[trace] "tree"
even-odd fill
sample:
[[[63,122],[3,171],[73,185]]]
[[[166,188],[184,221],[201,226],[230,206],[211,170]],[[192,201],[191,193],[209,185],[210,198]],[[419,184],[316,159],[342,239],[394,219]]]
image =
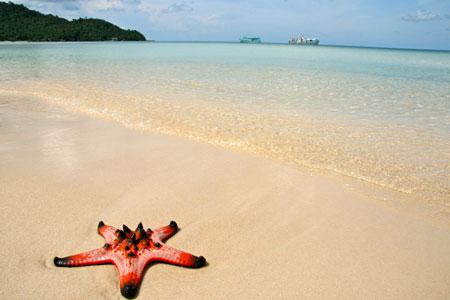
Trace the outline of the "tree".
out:
[[[103,41],[108,40],[131,41],[144,41],[145,37],[139,32],[135,30],[125,30],[109,22],[100,19],[82,18],[70,21],[60,17],[51,15],[45,15],[19,4],[0,2],[0,41]]]

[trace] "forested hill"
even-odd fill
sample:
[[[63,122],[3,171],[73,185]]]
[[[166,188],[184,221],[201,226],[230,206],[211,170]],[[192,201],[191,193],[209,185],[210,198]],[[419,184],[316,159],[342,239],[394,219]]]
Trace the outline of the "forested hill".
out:
[[[28,9],[27,7],[9,2],[0,2],[0,41],[104,41],[108,40],[131,41],[142,41],[146,39],[141,33],[135,30],[124,30],[115,25],[100,19],[92,19],[82,18],[70,21],[53,15],[45,15],[33,10]]]

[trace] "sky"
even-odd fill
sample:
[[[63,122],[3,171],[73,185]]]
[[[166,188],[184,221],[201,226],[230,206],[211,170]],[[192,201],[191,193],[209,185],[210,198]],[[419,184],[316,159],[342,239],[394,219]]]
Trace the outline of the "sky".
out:
[[[450,0],[314,0],[308,1],[298,0],[124,0],[12,0],[16,3],[21,3],[30,8],[70,19],[82,17],[93,17],[107,20],[123,28],[140,30],[148,39],[163,41],[236,41],[242,36],[260,36],[264,42],[285,42],[294,35],[303,34],[307,37],[316,37],[324,44],[407,48],[450,49]]]

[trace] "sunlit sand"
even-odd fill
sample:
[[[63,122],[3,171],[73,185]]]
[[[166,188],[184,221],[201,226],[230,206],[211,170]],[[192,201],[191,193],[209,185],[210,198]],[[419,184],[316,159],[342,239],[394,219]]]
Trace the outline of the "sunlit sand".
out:
[[[143,223],[154,228],[175,218],[181,229],[167,244],[207,257],[208,267],[195,270],[160,264],[147,269],[139,295],[143,299],[204,298],[322,298],[444,299],[450,294],[450,239],[447,213],[410,201],[403,201],[401,196],[359,183],[351,179],[316,175],[265,159],[229,151],[180,138],[135,131],[110,122],[92,119],[69,113],[34,99],[2,97],[0,101],[0,192],[5,245],[0,261],[5,276],[0,285],[1,298],[26,299],[120,298],[117,272],[112,265],[69,269],[56,268],[53,264],[54,255],[69,254],[97,247],[103,239],[95,232],[100,219],[112,225]]]

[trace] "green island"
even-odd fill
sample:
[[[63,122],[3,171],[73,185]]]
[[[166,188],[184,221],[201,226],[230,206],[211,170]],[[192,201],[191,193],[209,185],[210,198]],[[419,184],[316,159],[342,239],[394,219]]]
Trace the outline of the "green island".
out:
[[[144,35],[135,30],[125,30],[109,22],[100,19],[86,18],[75,19],[70,21],[60,17],[49,14],[45,15],[37,11],[31,10],[23,5],[4,2],[0,2],[0,41],[109,41],[113,40],[122,41],[146,41]]]

